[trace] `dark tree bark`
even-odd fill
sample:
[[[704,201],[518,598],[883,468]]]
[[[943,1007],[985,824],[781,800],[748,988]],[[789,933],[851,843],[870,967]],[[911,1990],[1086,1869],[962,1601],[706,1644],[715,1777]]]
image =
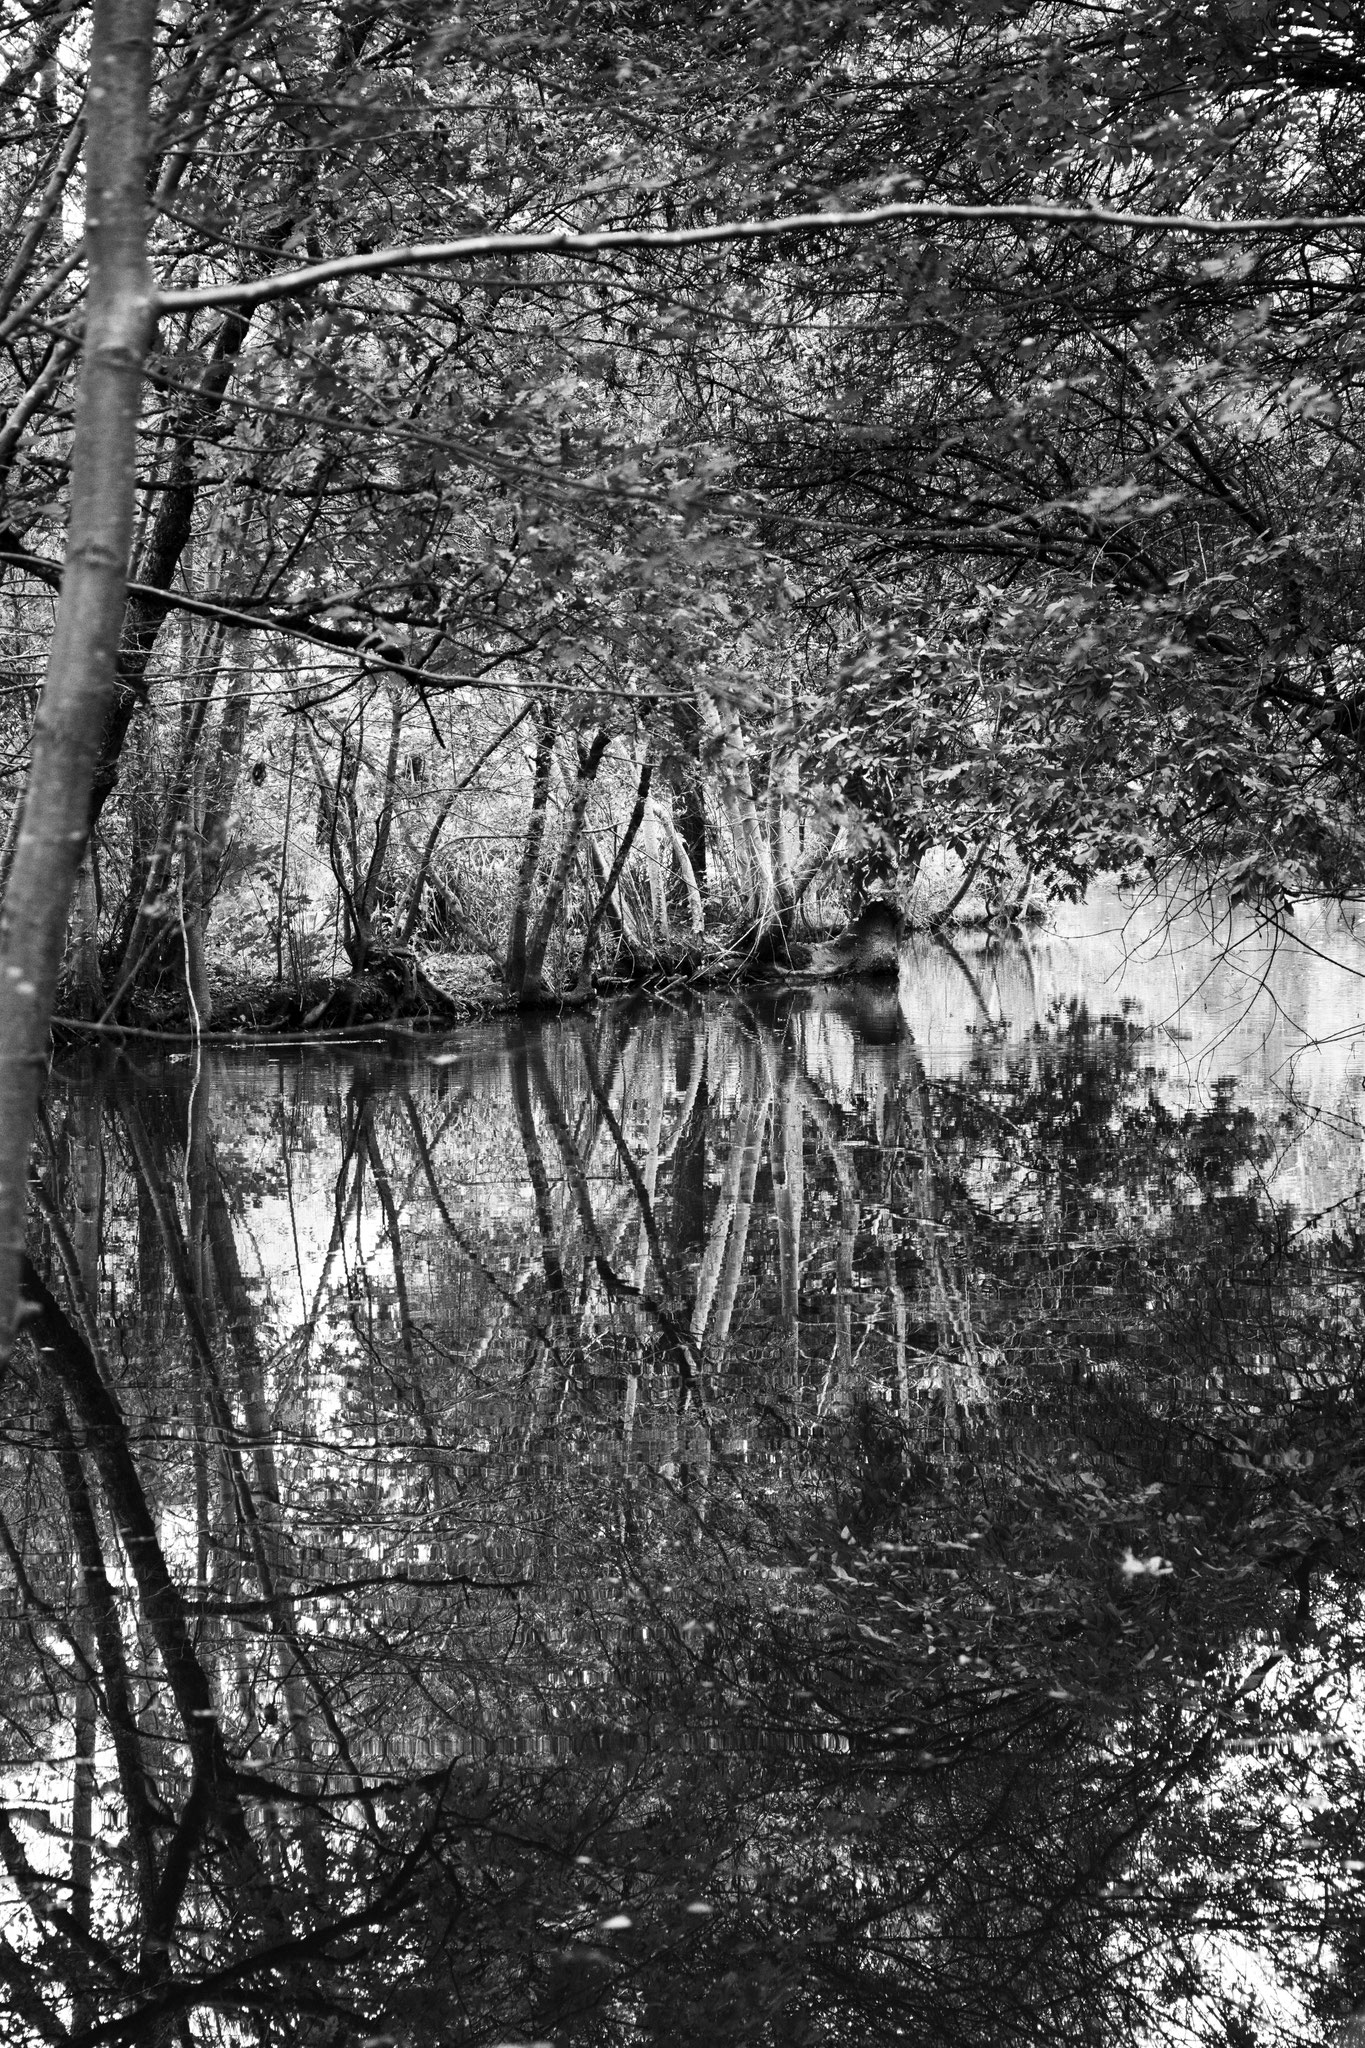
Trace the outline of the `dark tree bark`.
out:
[[[147,699],[147,670],[170,604],[150,591],[169,590],[192,530],[199,483],[199,456],[202,439],[221,406],[253,317],[249,308],[245,313],[229,312],[220,323],[203,377],[180,411],[170,464],[138,567],[137,581],[149,589],[129,602],[123,619],[113,688],[106,706],[90,797],[90,819],[92,826],[117,785],[121,753],[131,720]]]

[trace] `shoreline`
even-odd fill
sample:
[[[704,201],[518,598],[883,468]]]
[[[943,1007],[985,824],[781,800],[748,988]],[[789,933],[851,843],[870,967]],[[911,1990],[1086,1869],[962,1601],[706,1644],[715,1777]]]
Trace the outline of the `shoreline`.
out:
[[[793,948],[788,964],[732,944],[703,945],[694,954],[644,958],[633,975],[602,975],[590,989],[547,990],[531,999],[518,999],[500,984],[500,969],[484,954],[419,955],[403,961],[401,980],[394,977],[392,959],[362,974],[314,978],[297,989],[273,982],[213,991],[217,1021],[198,1028],[184,999],[142,1005],[125,1021],[84,1018],[59,1005],[50,1022],[53,1041],[132,1040],[144,1043],[301,1047],[382,1039],[424,1039],[500,1017],[558,1015],[631,998],[666,998],[724,989],[753,990],[886,982],[897,973],[901,948],[908,940],[931,938],[952,945],[951,934],[982,928],[979,919],[957,919],[950,925],[907,926],[866,955],[852,947],[849,930],[812,936]],[[362,1006],[373,1006],[373,1015],[354,1015]]]
[[[890,980],[888,969],[848,970],[838,974],[764,968],[756,972],[715,961],[693,974],[666,975],[650,970],[630,979],[606,980],[585,993],[548,991],[533,1000],[518,1000],[506,992],[489,990],[486,996],[449,998],[449,1009],[418,1008],[406,1014],[399,1010],[342,1024],[264,1018],[257,1024],[240,1019],[241,1001],[228,1006],[233,1020],[196,1029],[184,1008],[169,1009],[163,1022],[153,1021],[144,1010],[135,1021],[95,1021],[57,1011],[50,1022],[53,1042],[134,1040],[145,1044],[273,1047],[302,1047],[383,1039],[426,1040],[496,1019],[558,1016],[632,998],[661,1000],[725,990],[774,990]],[[326,1001],[345,997],[348,981],[340,979]]]

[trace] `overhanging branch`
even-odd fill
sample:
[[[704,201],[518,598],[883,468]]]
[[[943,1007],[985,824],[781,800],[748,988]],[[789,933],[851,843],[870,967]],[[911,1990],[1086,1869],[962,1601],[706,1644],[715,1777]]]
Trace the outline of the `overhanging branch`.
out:
[[[901,221],[1054,225],[1082,230],[1111,226],[1144,233],[1177,234],[1224,240],[1248,236],[1299,237],[1365,232],[1365,215],[1236,218],[1189,214],[1147,214],[1123,210],[1035,203],[970,205],[931,201],[899,201],[868,209],[823,211],[670,230],[613,230],[491,234],[443,242],[410,244],[340,257],[243,283],[157,293],[157,312],[228,306],[242,308],[307,294],[330,282],[497,256],[548,254],[590,258],[602,252],[623,250],[664,251],[853,230]]]

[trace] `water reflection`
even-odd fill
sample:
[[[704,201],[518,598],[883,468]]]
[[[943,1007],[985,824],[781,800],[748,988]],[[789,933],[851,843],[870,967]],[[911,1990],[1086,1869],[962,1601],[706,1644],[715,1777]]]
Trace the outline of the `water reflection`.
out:
[[[1316,1122],[1263,1070],[1238,1087],[1169,1016],[1077,996],[1066,949],[978,944],[908,960],[901,983],[484,1027],[438,1048],[70,1060],[55,1077],[35,1198],[32,1337],[6,1388],[1,1540],[8,1562],[0,1852],[9,1884],[0,1976],[14,2040],[744,2042],[1134,2040],[1169,2020],[1199,2039],[1311,2037],[1360,2002],[1359,1468],[1358,1140],[1339,1089]],[[1327,1220],[1308,1230],[1285,1194],[1285,1163],[1308,1143]]]

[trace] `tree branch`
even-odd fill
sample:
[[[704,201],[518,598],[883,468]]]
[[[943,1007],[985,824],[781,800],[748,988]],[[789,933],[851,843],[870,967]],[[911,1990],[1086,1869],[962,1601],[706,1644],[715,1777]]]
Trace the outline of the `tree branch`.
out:
[[[1248,235],[1301,237],[1365,232],[1365,215],[1226,218],[1184,213],[1156,214],[1042,203],[969,205],[932,201],[905,201],[864,209],[823,211],[673,230],[614,230],[491,234],[445,242],[409,244],[336,258],[249,282],[157,293],[158,313],[221,306],[247,307],[308,294],[329,283],[492,256],[548,254],[583,257],[619,250],[671,250],[853,230],[901,221],[1051,225],[1080,228],[1119,227],[1137,232],[1231,239]]]

